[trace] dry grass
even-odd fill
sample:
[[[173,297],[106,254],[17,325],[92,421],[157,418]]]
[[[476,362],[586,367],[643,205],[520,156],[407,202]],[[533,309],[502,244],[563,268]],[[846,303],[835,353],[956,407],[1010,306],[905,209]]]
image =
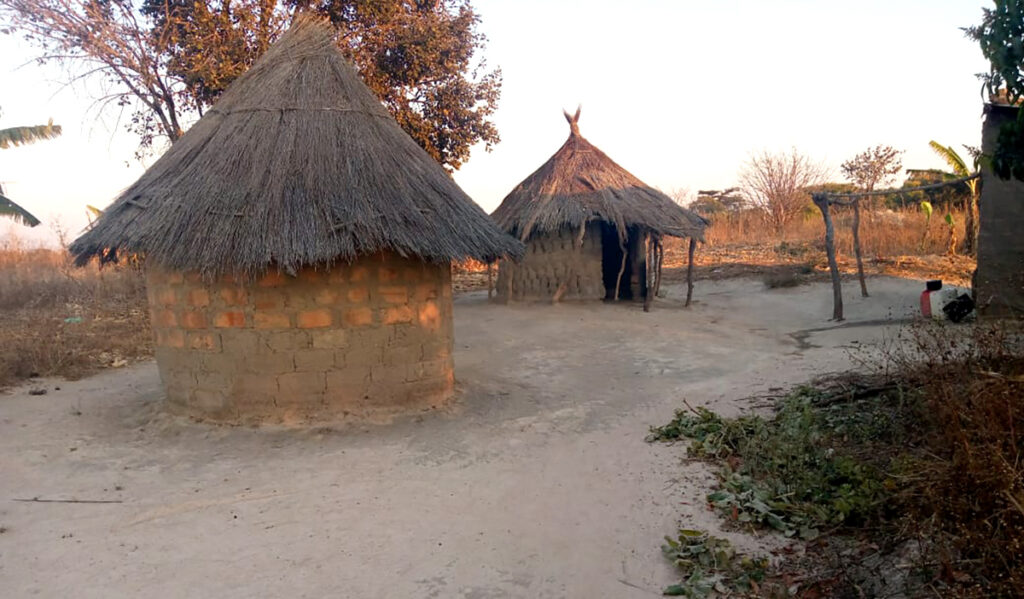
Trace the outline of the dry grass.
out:
[[[104,367],[123,365],[132,360],[153,355],[143,277],[136,269],[108,266],[101,270],[94,265],[79,269],[72,267],[70,256],[64,251],[20,248],[16,241],[9,241],[0,248],[0,355],[0,389],[33,377],[50,376],[79,377]]]
[[[943,255],[949,252],[949,226],[943,221],[945,214],[936,210],[929,223],[918,207],[908,207],[897,210],[864,211],[860,228],[862,251],[867,255],[882,257],[917,255]],[[711,217],[712,226],[708,228],[706,236],[709,247],[741,243],[775,247],[783,244],[796,245],[820,242],[823,236],[823,224],[820,212],[815,208],[805,210],[791,225],[781,239],[763,220],[759,212],[748,210],[733,214],[720,214]],[[849,208],[836,208],[833,215],[835,222],[837,251],[841,254],[853,254],[851,227],[853,214]],[[964,237],[964,216],[961,210],[952,213],[956,238],[961,243]]]

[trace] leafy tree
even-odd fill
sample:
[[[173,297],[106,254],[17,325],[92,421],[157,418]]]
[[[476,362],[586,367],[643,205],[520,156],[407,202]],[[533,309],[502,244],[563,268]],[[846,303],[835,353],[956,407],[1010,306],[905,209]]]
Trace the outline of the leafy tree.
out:
[[[983,15],[981,25],[962,28],[968,37],[978,42],[985,57],[990,63],[990,71],[978,75],[983,82],[983,90],[987,90],[990,96],[999,96],[1004,94],[1009,104],[1016,104],[1024,95],[1024,0],[994,0],[994,8],[982,8]]]
[[[976,252],[978,229],[978,192],[979,180],[975,179],[965,183],[970,192],[964,203],[965,215],[965,228],[964,249],[967,254],[972,255]],[[978,172],[977,159],[970,169],[967,164],[951,146],[944,146],[933,140],[928,143],[933,151],[949,165],[953,176],[960,178],[974,174]],[[977,156],[978,152],[968,147],[968,151]]]
[[[696,198],[689,207],[704,216],[724,213],[737,213],[747,206],[747,199],[743,196],[739,187],[734,187],[721,190],[699,190]]]
[[[766,223],[774,228],[777,234],[782,238],[789,223],[809,205],[811,201],[807,189],[823,183],[829,171],[822,165],[813,161],[793,148],[788,153],[763,151],[752,156],[744,166],[739,175],[741,189],[750,203],[761,210]]]
[[[994,7],[982,9],[983,15],[981,25],[962,28],[968,37],[978,42],[983,54],[990,64],[989,72],[978,74],[983,82],[983,92],[987,91],[992,101],[1001,101],[1011,105],[1018,105],[1024,97],[1024,0],[994,0]],[[1002,124],[991,160],[993,171],[1002,179],[1014,178],[1024,181],[1024,111],[1019,111],[1017,120]]]
[[[32,143],[36,141],[55,138],[61,134],[62,128],[58,125],[54,125],[51,118],[46,125],[13,127],[0,129],[0,150]],[[9,218],[22,224],[32,227],[36,226],[40,223],[39,219],[11,200],[4,196],[4,190],[0,185],[0,216]]]
[[[129,115],[125,126],[140,139],[139,156],[149,153],[160,139],[172,142],[276,39],[298,10],[323,14],[338,30],[339,46],[403,128],[438,161],[454,170],[467,160],[472,146],[482,141],[488,149],[500,139],[491,118],[500,96],[501,71],[488,69],[478,57],[487,39],[477,29],[480,20],[468,0],[140,0],[0,0],[0,16],[6,23],[5,32],[19,33],[43,52],[39,60],[60,62],[74,77],[103,76],[111,92],[98,100],[100,110],[113,104]]]
[[[902,170],[901,152],[889,146],[878,145],[865,151],[846,161],[841,166],[841,170],[848,179],[865,192],[872,192],[877,185],[884,184]],[[861,198],[853,198],[853,207],[854,217],[851,225],[854,249],[858,270],[858,277],[863,297],[868,297],[868,293],[865,279],[859,233]],[[863,198],[868,200],[869,206],[873,206],[872,197]]]

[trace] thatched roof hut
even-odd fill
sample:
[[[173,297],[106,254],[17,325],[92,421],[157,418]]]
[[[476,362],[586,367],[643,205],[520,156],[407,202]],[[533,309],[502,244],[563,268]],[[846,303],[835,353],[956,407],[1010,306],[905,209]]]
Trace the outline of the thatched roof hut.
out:
[[[492,214],[498,225],[527,244],[527,256],[520,264],[502,262],[498,285],[499,297],[522,299],[559,299],[563,297],[648,298],[647,287],[657,286],[660,270],[661,237],[670,236],[702,240],[708,221],[696,213],[680,206],[665,194],[645,184],[615,162],[581,135],[578,124],[580,113],[578,109],[574,115],[564,114],[570,125],[570,135],[560,149],[538,169],[513,189]]]
[[[198,271],[205,275],[257,275],[270,268],[295,273],[304,265],[331,263],[385,250],[438,263],[471,257],[486,261],[518,251],[515,242],[498,233],[491,220],[401,128],[338,51],[331,26],[312,18],[302,18],[247,72],[240,76],[205,115],[133,184],[122,193],[91,229],[75,241],[71,248],[79,262],[120,250],[144,254],[147,260],[166,268]]]
[[[195,417],[233,422],[375,419],[436,406],[449,399],[453,388],[451,260],[470,257],[486,261],[521,252],[521,244],[504,233],[400,127],[359,78],[337,48],[329,23],[301,17],[248,72],[241,76],[206,114],[106,210],[95,225],[70,247],[80,264],[95,256],[108,260],[123,252],[143,254],[158,364],[171,407]]]

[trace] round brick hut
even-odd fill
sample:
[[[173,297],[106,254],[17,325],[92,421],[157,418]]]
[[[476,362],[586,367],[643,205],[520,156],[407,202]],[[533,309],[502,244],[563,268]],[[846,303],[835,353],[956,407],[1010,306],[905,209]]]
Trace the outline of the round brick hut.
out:
[[[226,422],[312,422],[345,419],[379,420],[444,404],[453,391],[451,261],[470,257],[485,261],[521,253],[520,244],[506,235],[398,125],[338,51],[330,25],[315,19],[301,17],[259,61],[233,84],[205,115],[105,211],[101,218],[70,247],[79,262],[114,260],[126,252],[143,256],[159,370],[171,408],[195,417]]]
[[[580,113],[578,109],[574,115],[564,114],[570,125],[570,137],[549,160],[512,190],[492,215],[500,227],[526,244],[526,255],[519,261],[501,260],[496,289],[499,300],[534,300],[557,301],[564,299],[644,300],[647,309],[660,283],[662,240],[665,236],[690,238],[690,263],[697,240],[702,240],[708,221],[694,212],[680,206],[663,193],[645,184],[612,160],[580,134],[578,124]]]

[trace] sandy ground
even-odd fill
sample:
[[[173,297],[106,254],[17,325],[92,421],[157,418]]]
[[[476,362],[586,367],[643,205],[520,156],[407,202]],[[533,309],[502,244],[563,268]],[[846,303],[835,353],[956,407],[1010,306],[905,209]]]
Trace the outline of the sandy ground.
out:
[[[857,298],[855,285],[846,285],[848,323],[830,323],[830,291],[824,284],[768,291],[755,279],[701,283],[695,307],[682,309],[677,286],[647,315],[634,305],[578,304],[515,306],[491,305],[479,291],[456,298],[456,366],[461,396],[452,409],[380,426],[296,431],[216,427],[188,422],[163,414],[157,369],[151,362],[73,382],[43,381],[0,396],[0,591],[4,597],[465,597],[644,597],[656,595],[675,575],[659,552],[660,539],[680,526],[719,530],[701,499],[714,480],[701,464],[681,464],[683,447],[645,444],[648,427],[666,422],[684,398],[729,414],[751,407],[739,398],[850,366],[849,350],[896,333],[896,321],[913,312],[920,282],[875,277],[870,299]],[[49,503],[16,501],[30,498],[120,501],[116,503]],[[27,394],[41,383],[50,390],[44,397]],[[770,542],[730,535],[742,545]]]

